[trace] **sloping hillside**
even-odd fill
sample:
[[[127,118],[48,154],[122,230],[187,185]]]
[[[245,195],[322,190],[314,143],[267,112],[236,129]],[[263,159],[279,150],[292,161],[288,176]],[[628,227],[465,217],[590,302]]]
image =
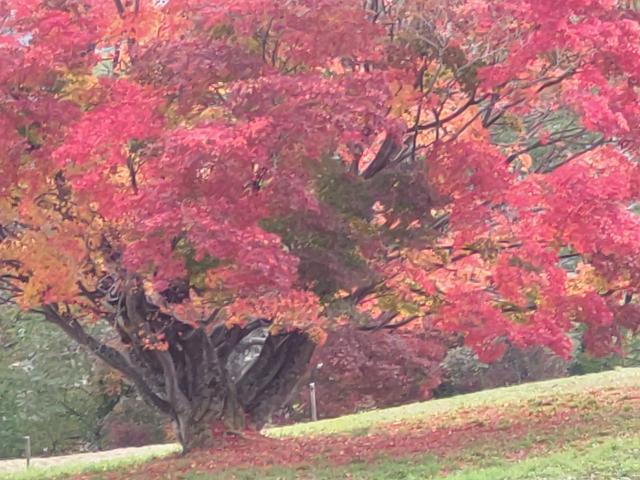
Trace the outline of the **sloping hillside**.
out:
[[[216,448],[197,451],[186,457],[173,456],[128,467],[121,460],[112,471],[104,471],[105,466],[94,465],[89,472],[74,477],[85,479],[178,479],[201,480],[228,479],[454,479],[458,480],[531,479],[640,479],[640,369],[625,369],[610,372],[499,389],[310,423],[268,430],[265,436],[250,434],[243,438],[228,436]],[[28,478],[53,478],[53,470],[38,476],[36,471],[31,471]],[[14,475],[6,478],[24,478]]]

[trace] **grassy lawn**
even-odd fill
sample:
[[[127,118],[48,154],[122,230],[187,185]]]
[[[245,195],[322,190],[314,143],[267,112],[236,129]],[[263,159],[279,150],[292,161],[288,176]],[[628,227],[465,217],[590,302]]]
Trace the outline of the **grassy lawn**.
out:
[[[265,434],[275,437],[287,437],[326,434],[340,434],[360,431],[390,423],[406,421],[426,421],[430,418],[459,409],[480,407],[485,405],[502,406],[520,401],[553,396],[564,396],[591,390],[602,390],[629,387],[640,387],[640,368],[629,368],[600,373],[526,384],[489,390],[443,399],[439,399],[380,410],[376,410],[312,423],[304,423],[268,430]]]
[[[44,470],[36,468],[17,474],[0,474],[0,479],[22,480],[43,478],[122,479],[184,479],[189,480],[258,479],[373,479],[491,480],[510,479],[587,480],[640,479],[640,369],[623,369],[609,372],[498,389],[321,421],[271,429],[265,432],[269,438],[246,440],[227,440],[213,449],[198,451],[186,457],[168,457],[147,462],[151,457],[170,454],[174,446],[165,446],[158,450],[151,449],[142,455],[109,459],[109,452],[101,452],[97,463],[67,463]]]
[[[547,479],[568,480],[572,479],[609,480],[640,479],[640,436],[625,438],[614,438],[597,445],[586,448],[570,448],[560,452],[546,456],[530,458],[516,464],[497,466],[478,470],[468,469],[446,477],[449,480],[536,480]]]
[[[484,468],[469,467],[450,474],[440,474],[447,467],[431,456],[402,461],[382,460],[373,464],[356,463],[342,468],[321,467],[307,470],[276,468],[261,471],[245,470],[215,474],[199,473],[184,476],[185,480],[249,480],[258,478],[266,480],[287,480],[291,479],[320,480],[345,479],[354,480],[538,480],[620,480],[640,479],[640,436],[624,438],[615,438],[590,446],[568,448],[553,454],[528,458],[517,463],[495,460],[496,465]]]

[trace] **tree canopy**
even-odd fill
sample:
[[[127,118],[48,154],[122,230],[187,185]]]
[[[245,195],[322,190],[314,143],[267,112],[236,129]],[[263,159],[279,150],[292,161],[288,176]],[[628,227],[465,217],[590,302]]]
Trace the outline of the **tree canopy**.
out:
[[[586,324],[585,343],[596,354],[618,349],[621,329],[637,329],[640,315],[634,296],[640,279],[640,223],[634,208],[640,195],[637,156],[640,122],[640,17],[633,2],[610,0],[365,0],[166,0],[15,0],[0,2],[0,283],[2,300],[39,313],[133,381],[147,399],[177,421],[185,445],[202,418],[248,415],[259,424],[288,394],[326,330],[346,323],[364,330],[434,328],[463,335],[484,361],[499,358],[508,346],[544,345],[565,356],[570,354],[568,334],[575,322]],[[229,358],[253,338],[261,339],[257,359],[239,379],[229,374]],[[118,338],[90,336],[85,327],[100,321],[118,331]]]

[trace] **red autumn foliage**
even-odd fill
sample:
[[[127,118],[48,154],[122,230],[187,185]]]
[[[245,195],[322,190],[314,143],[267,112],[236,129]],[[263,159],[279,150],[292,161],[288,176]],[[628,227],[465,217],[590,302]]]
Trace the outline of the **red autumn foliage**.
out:
[[[566,358],[572,349],[567,335],[577,321],[586,325],[585,344],[597,354],[620,350],[621,329],[637,327],[633,309],[640,280],[640,222],[634,210],[640,200],[640,169],[639,12],[630,3],[607,0],[402,1],[304,0],[293,2],[265,0],[79,1],[14,0],[0,4],[0,300],[35,310],[131,380],[151,403],[175,421],[179,438],[187,447],[208,430],[200,424],[246,417],[261,425],[291,391],[327,330],[347,321],[362,329],[397,329],[419,336],[425,327],[462,335],[484,362],[499,359],[509,342],[519,348],[541,344]],[[263,333],[264,347],[248,370],[228,368]],[[115,347],[88,333],[87,326],[99,322],[117,332]]]
[[[373,408],[382,408],[429,399],[441,380],[440,363],[447,353],[447,344],[442,335],[432,332],[416,335],[382,331],[372,333],[345,328],[330,332],[324,345],[318,349],[311,360],[311,370],[287,409],[274,419],[276,423],[307,420],[310,414],[310,395],[307,386],[309,382],[315,382],[318,414],[319,418],[332,418]]]

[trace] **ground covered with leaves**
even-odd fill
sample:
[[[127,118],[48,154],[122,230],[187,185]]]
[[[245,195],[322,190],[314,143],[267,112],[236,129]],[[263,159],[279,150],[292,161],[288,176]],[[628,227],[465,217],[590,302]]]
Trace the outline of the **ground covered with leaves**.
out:
[[[186,457],[172,456],[123,471],[86,474],[75,479],[127,479],[180,479],[191,480],[264,478],[269,479],[381,479],[398,478],[515,479],[640,478],[640,386],[640,369],[620,371],[495,390],[457,397],[268,431],[267,435],[227,436],[214,448],[196,451]]]

